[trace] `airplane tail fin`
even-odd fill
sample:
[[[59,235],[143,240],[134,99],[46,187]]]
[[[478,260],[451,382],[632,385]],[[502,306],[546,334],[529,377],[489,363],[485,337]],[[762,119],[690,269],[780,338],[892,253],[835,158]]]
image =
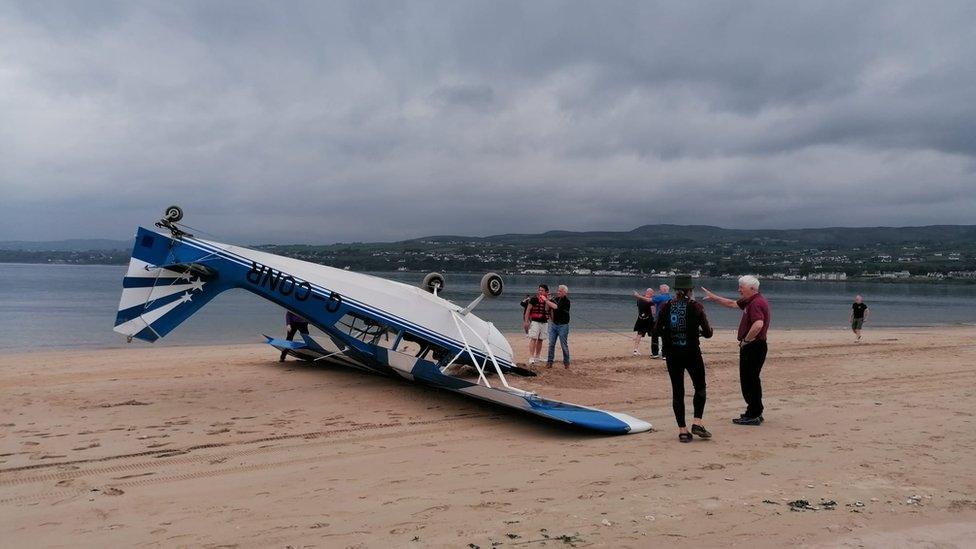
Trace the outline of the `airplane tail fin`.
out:
[[[185,247],[181,241],[140,227],[137,234],[127,273],[123,279],[123,288],[115,324],[114,331],[129,337],[151,342],[166,335],[177,326],[196,312],[217,295],[230,287],[220,283],[216,272],[202,264],[186,261],[187,253],[176,253],[180,247]]]

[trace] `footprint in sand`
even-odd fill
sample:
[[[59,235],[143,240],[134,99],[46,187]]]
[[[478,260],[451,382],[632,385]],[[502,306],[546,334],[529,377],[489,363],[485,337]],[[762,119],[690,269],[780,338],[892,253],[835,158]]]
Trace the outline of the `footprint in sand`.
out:
[[[51,459],[66,458],[66,455],[46,454],[37,455],[39,454],[34,454],[29,457],[29,460],[38,460]]]
[[[148,445],[145,447],[151,449],[164,447],[173,444],[172,442],[167,442],[165,443],[157,443]]]
[[[476,505],[469,505],[468,507],[475,509],[499,509],[512,505],[509,503],[493,501],[486,501],[480,503]]]
[[[72,451],[81,451],[90,449],[100,447],[100,443],[98,442],[93,442],[85,446],[75,447],[77,448],[72,448]]]
[[[437,513],[445,512],[450,509],[450,505],[437,505],[411,514],[411,516],[415,516],[419,517],[430,518]]]

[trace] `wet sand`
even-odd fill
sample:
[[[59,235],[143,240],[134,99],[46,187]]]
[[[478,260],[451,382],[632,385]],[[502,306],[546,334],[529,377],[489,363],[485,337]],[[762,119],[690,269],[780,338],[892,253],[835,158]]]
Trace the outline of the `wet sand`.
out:
[[[629,339],[606,333],[571,333],[574,368],[545,370],[536,378],[513,378],[514,385],[551,397],[627,413],[653,423],[655,432],[616,437],[595,436],[441,391],[332,366],[277,362],[275,350],[262,345],[189,347],[134,345],[125,349],[0,355],[0,546],[447,547],[646,547],[650,545],[776,547],[787,545],[857,547],[974,546],[976,526],[976,328],[874,330],[869,326],[860,345],[845,331],[773,331],[763,374],[767,422],[760,427],[739,427],[728,421],[742,411],[734,337],[726,331],[704,344],[709,399],[705,415],[715,439],[679,445],[670,404],[670,389],[662,361],[630,356]],[[522,357],[526,342],[510,337]]]

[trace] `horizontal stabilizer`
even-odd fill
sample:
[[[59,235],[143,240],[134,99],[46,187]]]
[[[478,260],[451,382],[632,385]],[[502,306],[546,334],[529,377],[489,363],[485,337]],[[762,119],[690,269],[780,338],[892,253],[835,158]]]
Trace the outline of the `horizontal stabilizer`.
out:
[[[279,338],[275,338],[262,334],[266,339],[266,343],[280,350],[297,350],[310,348],[305,342],[288,341],[290,340]]]

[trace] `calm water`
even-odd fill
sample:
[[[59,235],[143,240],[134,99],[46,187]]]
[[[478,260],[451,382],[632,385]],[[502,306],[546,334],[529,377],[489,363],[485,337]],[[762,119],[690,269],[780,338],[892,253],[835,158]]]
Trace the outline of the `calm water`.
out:
[[[0,264],[0,350],[21,350],[33,347],[48,348],[108,347],[125,346],[123,338],[112,331],[125,266],[67,266]],[[846,327],[853,294],[862,293],[871,310],[869,326],[924,326],[976,324],[976,286],[945,285],[766,281],[762,287],[772,306],[772,328]],[[262,333],[277,334],[282,331],[282,309],[241,289],[224,293],[156,345],[260,342]],[[630,333],[637,310],[630,292],[659,284],[663,280],[614,277],[550,277],[545,280],[553,290],[558,282],[570,286],[574,330],[602,330]],[[522,311],[517,302],[541,281],[538,276],[505,276],[505,295],[495,300],[485,300],[476,312],[506,332],[519,331]],[[477,295],[480,275],[447,274],[445,297],[463,306]],[[715,327],[732,329],[738,322],[739,312],[707,303],[707,311]],[[702,279],[698,282],[728,297],[735,296],[735,281]],[[422,273],[385,273],[386,277],[413,284],[422,280]]]

